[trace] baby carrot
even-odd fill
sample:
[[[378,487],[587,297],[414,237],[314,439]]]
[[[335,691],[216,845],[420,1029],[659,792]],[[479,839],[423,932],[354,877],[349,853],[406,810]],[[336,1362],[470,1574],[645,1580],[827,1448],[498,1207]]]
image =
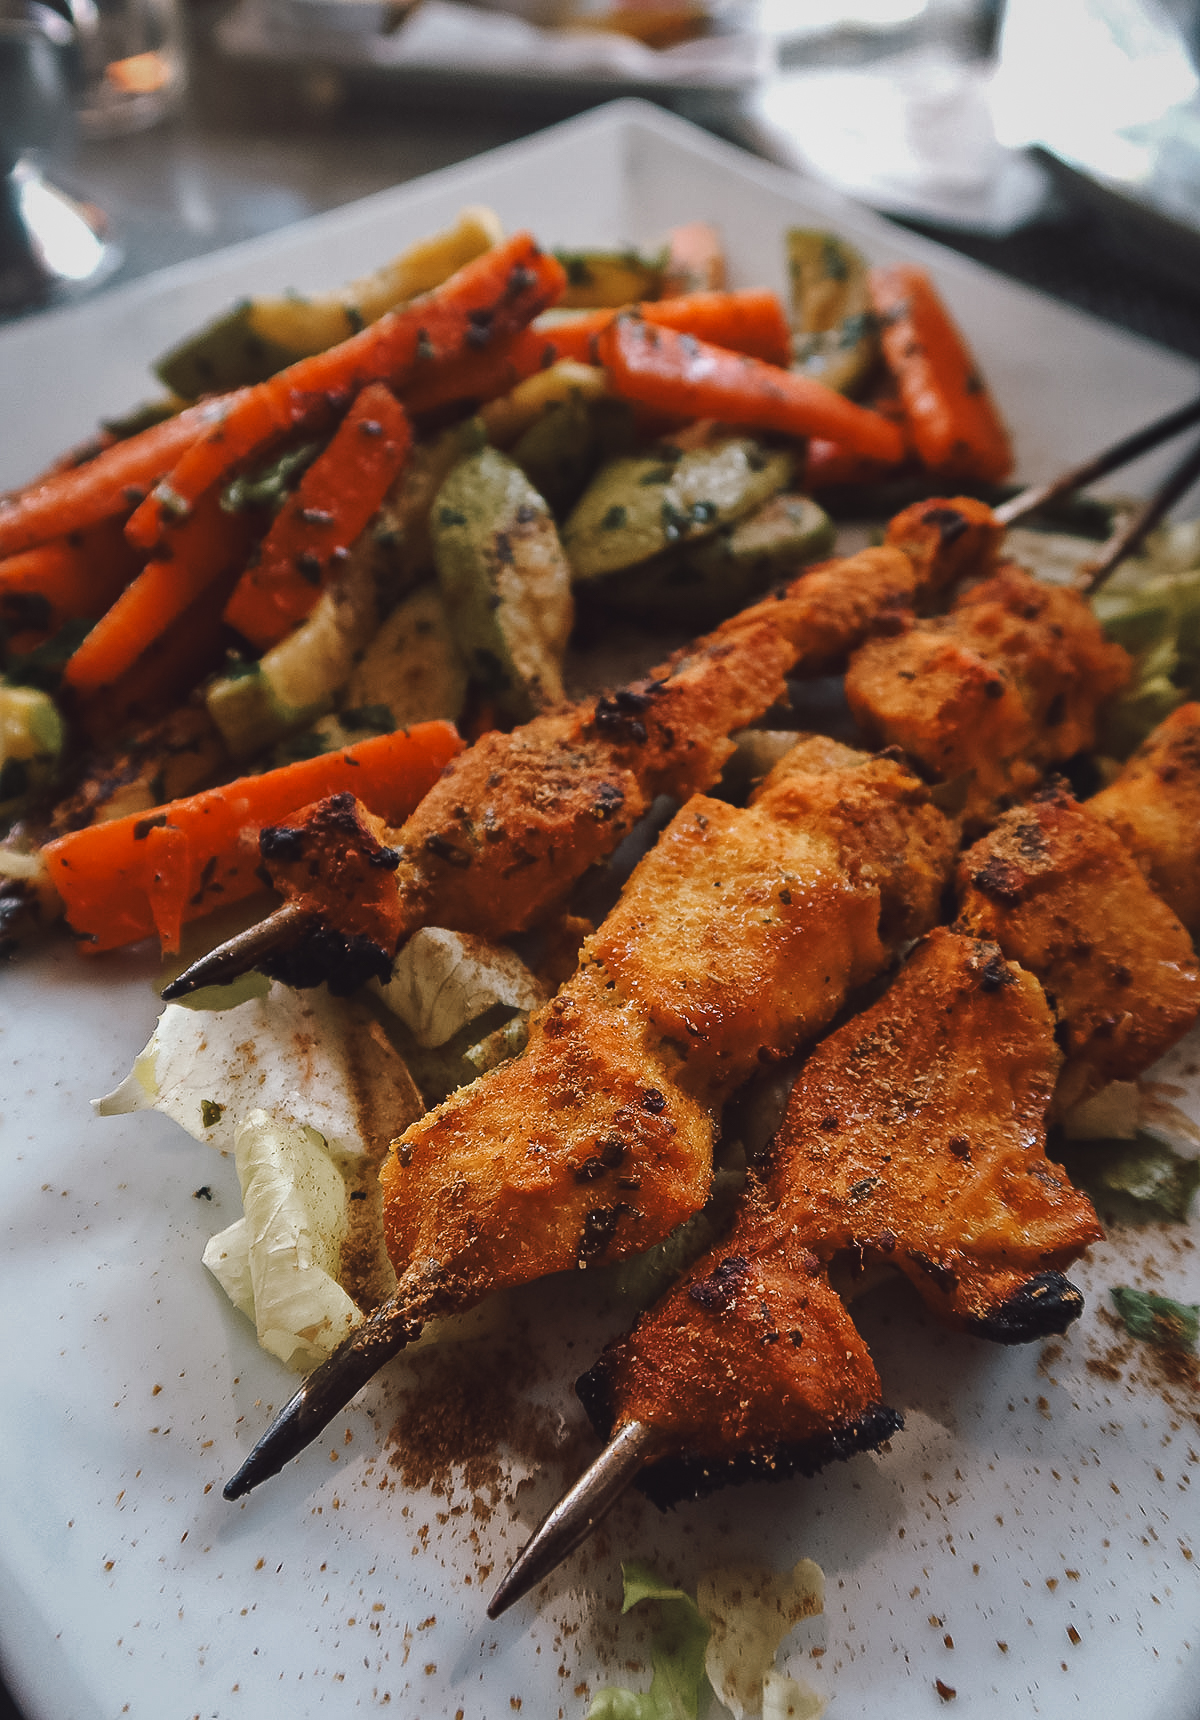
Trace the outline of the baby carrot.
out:
[[[86,636],[66,665],[63,681],[83,695],[116,681],[205,589],[236,565],[243,565],[252,543],[257,523],[252,514],[223,512],[216,494],[208,495],[160,554],[148,562]]]
[[[289,434],[322,430],[333,422],[356,393],[370,381],[386,381],[399,391],[416,375],[461,353],[483,349],[524,327],[535,315],[559,298],[565,286],[565,273],[556,259],[542,253],[530,235],[521,232],[464,266],[440,287],[385,315],[339,345],[301,360],[242,393],[237,402],[215,427],[195,444],[133,514],[127,528],[131,541],[147,550],[160,542],[169,527],[188,516],[203,494],[224,482],[238,464]]]
[[[175,801],[150,814],[139,813],[71,832],[41,850],[82,950],[95,954],[158,933],[165,951],[177,950],[181,925],[260,889],[259,834],[328,795],[350,792],[390,824],[399,824],[408,816],[462,744],[452,724],[433,722],[362,742],[338,752],[303,761]]]
[[[0,560],[0,615],[11,622],[23,616],[28,623],[53,633],[68,619],[95,619],[104,613],[138,569],[140,559],[125,540],[119,521],[113,520],[25,550]]]
[[[634,312],[596,311],[538,327],[535,332],[543,335],[554,345],[556,358],[570,358],[593,364],[598,363],[596,339],[618,314],[637,314],[646,322],[688,334],[734,352],[749,354],[775,365],[785,366],[790,358],[791,336],[786,314],[777,294],[764,288],[733,291],[703,291],[640,304]]]
[[[880,320],[882,346],[886,363],[896,378],[914,445],[924,465],[939,473],[997,481],[1007,476],[1013,462],[1009,437],[962,336],[925,271],[910,264],[872,270],[868,278],[872,304]]]
[[[8,498],[0,498],[0,556],[9,556],[115,516],[128,514],[222,414],[234,396],[202,402],[131,437],[117,442],[83,464],[53,473]]]
[[[622,314],[597,337],[598,354],[618,394],[659,411],[688,418],[712,418],[726,425],[777,431],[797,437],[819,436],[837,442],[855,452],[891,463],[903,457],[903,439],[896,427],[881,416],[855,404],[816,381],[747,355],[740,355],[667,328],[655,326],[636,315]]]
[[[224,612],[225,620],[262,651],[278,641],[310,613],[331,573],[369,522],[404,464],[411,446],[411,431],[406,414],[387,387],[378,382],[363,389],[326,448],[308,468],[269,529],[257,557],[243,574]]]

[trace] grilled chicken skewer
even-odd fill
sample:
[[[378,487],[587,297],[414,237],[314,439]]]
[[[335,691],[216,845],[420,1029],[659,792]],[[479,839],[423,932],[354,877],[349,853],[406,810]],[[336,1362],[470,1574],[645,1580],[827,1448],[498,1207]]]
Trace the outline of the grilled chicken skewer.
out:
[[[836,1255],[875,1256],[899,1266],[938,1313],[960,1327],[1006,1343],[1065,1330],[1082,1305],[1061,1271],[1102,1233],[1090,1204],[1044,1156],[1045,1121],[1059,1061],[1052,1016],[1036,979],[1004,961],[997,946],[939,928],[924,941],[882,1000],[823,1041],[795,1084],[764,1175],[751,1174],[733,1231],[604,1355],[578,1387],[598,1430],[644,1457],[622,1471],[661,1506],[704,1494],[729,1481],[813,1472],[831,1460],[878,1444],[898,1428],[900,1418],[884,1406],[875,1367],[827,1273]],[[592,1493],[586,1476],[574,1490],[574,1513],[557,1509],[524,1549],[488,1607],[493,1618],[543,1578],[578,1541]]]
[[[957,844],[957,832],[907,766],[816,738],[800,742],[771,773],[746,809],[697,795],[687,802],[633,874],[617,906],[583,947],[578,971],[531,1023],[526,1051],[438,1105],[396,1141],[383,1173],[386,1242],[399,1279],[396,1291],[300,1389],[225,1491],[235,1498],[283,1466],[430,1317],[469,1308],[491,1291],[558,1271],[611,1261],[653,1245],[704,1204],[709,1189],[716,1115],[725,1098],[766,1060],[784,1056],[825,1029],[853,989],[883,969],[900,946],[935,922]]]
[[[429,1317],[470,1307],[491,1289],[648,1247],[704,1203],[711,1168],[712,1112],[766,1055],[783,1055],[826,1026],[853,987],[886,965],[886,948],[935,923],[937,889],[916,918],[888,907],[912,866],[906,832],[898,841],[880,804],[857,806],[851,782],[815,788],[784,761],[743,812],[697,797],[684,808],[637,871],[616,911],[586,945],[578,974],[534,1023],[524,1056],[455,1094],[401,1137],[383,1171],[385,1238],[399,1281],[397,1290],[298,1391],[226,1491],[236,1498],[303,1448],[390,1354],[407,1344]],[[972,744],[983,758],[997,744],[986,723],[997,712],[1010,753],[1011,733],[1031,744],[1027,705],[1058,695],[1072,720],[1059,728],[1075,746],[1092,744],[1098,704],[1128,673],[1125,653],[1104,643],[1097,621],[1077,593],[1054,593],[1052,602],[1028,576],[1010,570],[990,603],[960,605],[968,637],[980,635],[977,610],[990,618],[991,656],[954,645],[969,685],[998,686],[1004,696],[978,699]],[[795,874],[802,911],[796,915],[790,862],[778,839],[799,796],[806,836],[834,834],[842,868],[878,889],[871,955],[847,912],[833,910],[839,888]],[[823,976],[814,996],[792,967],[801,956]],[[939,719],[944,725],[962,713],[951,702]],[[1052,664],[1055,649],[1061,666],[1055,695]]]
[[[808,1110],[809,1160],[834,1156],[819,1135],[850,1136],[823,1192],[823,1242],[894,1258],[943,1316],[1000,1341],[1020,1341],[1062,1328],[1079,1309],[1078,1297],[1052,1276],[1070,1261],[1023,1205],[993,1256],[989,1291],[980,1302],[980,1270],[964,1276],[961,1243],[985,1236],[977,1218],[948,1233],[959,1252],[955,1259],[928,1246],[896,1255],[906,1233],[876,1185],[913,1175],[896,1127],[940,1091],[953,1136],[926,1127],[916,1157],[932,1179],[925,1216],[944,1207],[974,1150],[936,1046],[906,1080],[869,1082],[866,1070],[910,1041],[898,1029],[910,988],[925,987],[924,1018],[943,1028],[955,1005],[930,993],[927,981],[941,967],[940,985],[950,978],[967,936],[996,956],[980,983],[986,993],[1018,976],[1027,998],[1035,975],[1053,996],[1051,1027],[1067,1052],[1057,1076],[1053,1102],[1061,1109],[1111,1079],[1133,1079],[1178,1041],[1200,1015],[1200,974],[1187,929],[1155,891],[1105,819],[1128,818],[1149,875],[1159,869],[1194,912],[1194,858],[1200,851],[1200,706],[1185,706],[1155,732],[1104,796],[1083,807],[1054,782],[1029,805],[1014,809],[958,862],[960,917],[956,934],[933,933],[879,1008],[833,1036],[810,1060],[794,1092],[765,1188],[794,1220],[796,1120]],[[727,1323],[728,1345],[698,1341],[691,1302],[718,1306],[717,1286],[725,1283],[731,1305],[744,1291],[729,1263],[745,1261],[745,1234],[757,1235],[764,1193],[752,1179],[735,1232],[580,1383],[600,1430],[617,1430],[609,1447],[542,1525],[509,1572],[488,1609],[494,1617],[549,1574],[590,1532],[621,1492],[649,1464],[640,1486],[662,1504],[683,1496],[689,1474],[694,1492],[745,1474],[810,1472],[841,1449],[838,1435],[871,1425],[849,1414],[874,1376],[858,1375],[860,1396],[839,1403],[834,1421],[823,1426],[817,1385],[782,1381],[780,1401],[764,1412],[759,1386],[769,1396],[770,1375],[761,1356],[748,1367],[736,1320]],[[716,1377],[741,1392],[747,1440],[730,1444],[723,1467],[679,1452],[713,1437],[665,1364],[658,1329],[692,1340]],[[858,1032],[847,1109],[818,1116],[839,1038],[848,1044]],[[1146,786],[1164,774],[1177,814],[1160,822]],[[1032,1241],[1034,1275],[1016,1283],[995,1278]],[[1010,1176],[985,1184],[994,1207],[1024,1187]],[[988,1058],[976,1060],[990,1077],[1003,1068],[1004,1041],[988,1039]],[[793,1246],[815,1247],[810,1213],[788,1233]],[[881,1131],[888,1153],[865,1172],[864,1151]],[[855,1218],[829,1227],[840,1189]],[[1034,1165],[1032,1174],[1048,1189],[1057,1173]],[[889,1126],[870,1113],[873,1094]],[[743,1287],[749,1308],[760,1285]],[[910,1042],[922,1042],[916,1015]],[[1003,968],[1000,953],[1023,966]],[[834,1311],[832,1334],[846,1324]]]
[[[898,626],[910,610],[930,605],[957,582],[990,571],[1000,535],[989,509],[969,498],[918,504],[893,520],[886,545],[813,569],[774,596],[745,610],[630,688],[538,718],[509,734],[489,733],[453,763],[401,831],[389,830],[359,805],[321,803],[280,832],[264,833],[264,862],[286,901],[283,922],[270,920],[196,963],[163,991],[168,1001],[243,971],[269,951],[268,970],[291,984],[314,984],[325,979],[349,989],[371,973],[386,973],[398,945],[421,925],[434,924],[496,938],[526,929],[554,909],[592,864],[608,856],[661,792],[683,799],[714,784],[732,748],[729,733],[756,720],[785,694],[785,675],[834,672],[872,631]]]

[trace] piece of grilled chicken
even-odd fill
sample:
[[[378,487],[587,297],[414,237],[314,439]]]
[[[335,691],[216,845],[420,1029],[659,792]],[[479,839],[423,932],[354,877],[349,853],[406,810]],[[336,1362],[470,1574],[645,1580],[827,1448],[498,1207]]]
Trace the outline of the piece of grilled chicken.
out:
[[[1136,751],[1113,782],[1087,802],[1090,811],[1110,823],[1153,886],[1195,938],[1200,934],[1200,703],[1190,702],[1180,707],[1159,725]]]
[[[657,1454],[637,1483],[661,1505],[703,1493],[732,1479],[812,1471],[828,1460],[877,1443],[899,1424],[881,1403],[876,1370],[826,1274],[838,1255],[883,1259],[902,1270],[937,1313],[955,1325],[1005,1343],[1063,1331],[1082,1303],[1060,1274],[1101,1232],[1090,1203],[1045,1156],[1045,1120],[1060,1060],[1052,1016],[1039,985],[990,943],[939,928],[925,938],[881,1000],[828,1037],[808,1059],[792,1092],[765,1171],[752,1174],[733,1232],[605,1354],[579,1387],[595,1423],[606,1436],[635,1421],[655,1429]]]
[[[755,721],[785,694],[787,675],[828,673],[842,668],[851,652],[876,631],[896,631],[911,612],[934,604],[963,579],[983,577],[994,566],[1000,531],[989,508],[968,498],[917,504],[892,520],[885,544],[811,570],[777,593],[745,610],[632,686],[533,720],[509,734],[489,733],[454,761],[401,830],[391,830],[357,803],[323,801],[282,830],[263,833],[264,866],[285,900],[273,939],[271,922],[194,964],[163,993],[171,999],[257,964],[289,983],[351,989],[372,973],[385,973],[400,942],[427,923],[502,939],[546,918],[592,865],[608,856],[661,793],[682,799],[715,783],[732,749],[730,733]]]
[[[399,1280],[396,1291],[302,1387],[226,1492],[234,1498],[279,1468],[432,1316],[467,1309],[493,1290],[559,1271],[612,1261],[653,1245],[704,1204],[709,1191],[716,1117],[723,1102],[756,1069],[815,1037],[828,1026],[854,989],[882,970],[901,946],[936,922],[957,846],[957,831],[913,772],[895,758],[866,756],[819,737],[799,742],[765,779],[747,808],[696,795],[685,804],[632,875],[616,907],[583,946],[578,971],[532,1021],[526,1051],[445,1100],[397,1140],[382,1172],[386,1244]]]
[[[1105,811],[1141,801],[1145,757],[1137,759],[1102,798],[1080,805],[1061,781],[1052,782],[1028,804],[1005,813],[995,828],[961,856],[957,877],[961,929],[995,941],[1007,956],[1038,977],[1052,1002],[1066,1059],[1057,1087],[1056,1106],[1060,1112],[1114,1080],[1135,1080],[1188,1031],[1200,1013],[1200,973],[1188,928],[1153,886]],[[1200,845],[1200,818],[1189,832],[1167,819],[1160,822],[1167,872],[1192,887]],[[1200,759],[1196,757],[1186,775],[1194,805],[1200,808]],[[1147,757],[1171,748],[1172,736],[1159,733]],[[1164,853],[1145,840],[1143,854]],[[1191,877],[1181,862],[1190,847]],[[1186,792],[1181,771],[1175,795]]]
[[[846,697],[861,730],[880,744],[896,744],[936,780],[963,784],[963,818],[969,832],[982,829],[997,811],[1028,794],[1047,767],[1095,747],[1097,713],[1128,680],[1131,664],[1124,649],[1107,641],[1086,600],[1077,590],[1045,584],[1016,564],[1007,564],[961,593],[946,615],[930,619],[905,618],[893,636],[866,641],[852,658],[846,677]]]

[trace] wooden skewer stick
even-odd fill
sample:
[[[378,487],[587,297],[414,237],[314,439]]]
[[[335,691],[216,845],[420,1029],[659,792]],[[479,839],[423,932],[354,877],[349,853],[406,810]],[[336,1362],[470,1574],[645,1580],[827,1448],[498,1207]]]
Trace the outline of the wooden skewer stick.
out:
[[[275,1418],[223,1491],[225,1499],[236,1500],[280,1471],[285,1464],[305,1449],[389,1359],[420,1335],[426,1314],[415,1310],[410,1297],[402,1305],[394,1297],[385,1302],[352,1331],[334,1353],[309,1376]]]
[[[640,1470],[657,1455],[663,1443],[661,1431],[646,1423],[633,1420],[622,1428],[565,1496],[554,1507],[511,1566],[488,1605],[487,1614],[493,1620],[555,1570],[593,1531],[633,1480]]]
[[[1164,416],[1047,483],[1031,486],[993,510],[996,519],[1002,526],[1009,526],[1037,509],[1122,467],[1200,421],[1200,396]]]
[[[189,966],[162,990],[161,998],[168,1002],[179,1000],[204,987],[228,983],[252,969],[264,958],[294,943],[306,925],[312,922],[312,913],[294,903],[285,903],[257,924],[237,934]]]
[[[1097,558],[1084,564],[1076,581],[1079,589],[1088,594],[1094,593],[1122,561],[1137,550],[1148,533],[1163,517],[1174,503],[1190,489],[1200,476],[1200,442],[1197,442],[1173,469],[1152,497],[1114,533]]]

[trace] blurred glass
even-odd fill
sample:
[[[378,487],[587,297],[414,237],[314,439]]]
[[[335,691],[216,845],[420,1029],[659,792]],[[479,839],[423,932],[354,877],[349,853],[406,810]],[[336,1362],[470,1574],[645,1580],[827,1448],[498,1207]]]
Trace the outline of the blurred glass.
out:
[[[78,109],[79,126],[85,137],[102,138],[134,133],[155,125],[177,107],[186,86],[186,67],[179,0],[74,0],[73,8],[83,45],[84,79]]]

